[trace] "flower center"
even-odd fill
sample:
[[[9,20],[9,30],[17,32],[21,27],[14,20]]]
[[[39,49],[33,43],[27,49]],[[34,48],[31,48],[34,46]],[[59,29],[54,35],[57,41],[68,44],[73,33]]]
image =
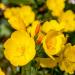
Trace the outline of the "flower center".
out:
[[[17,56],[23,56],[23,55],[25,51],[25,47],[21,47],[17,49]]]
[[[55,49],[56,39],[54,38],[50,38],[52,39],[47,39],[46,41],[46,45],[49,50],[54,50]]]

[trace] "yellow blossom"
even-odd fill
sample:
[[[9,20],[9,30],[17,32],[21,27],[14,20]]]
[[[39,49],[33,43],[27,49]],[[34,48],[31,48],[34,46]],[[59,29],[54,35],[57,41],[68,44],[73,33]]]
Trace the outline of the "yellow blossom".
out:
[[[61,22],[64,22],[64,31],[66,32],[71,31],[75,31],[75,14],[70,10],[65,11],[67,12],[63,12],[59,18],[60,23]]]
[[[5,18],[10,19],[12,17],[17,16],[15,17],[19,16],[19,14],[20,8],[18,7],[13,7],[11,8],[7,8],[4,12],[4,14]]]
[[[0,75],[5,75],[5,74],[1,69],[0,67]]]
[[[65,46],[64,51],[62,54],[63,56],[61,57],[63,57],[61,61],[59,62],[59,66],[61,70],[71,74],[73,74],[75,70],[75,45],[73,45],[73,46],[69,43]],[[60,56],[59,55],[59,57],[60,57]]]
[[[16,17],[11,17],[8,21],[13,28],[20,31],[26,30],[26,27],[24,23],[21,18],[19,18],[15,16]]]
[[[48,22],[48,21],[45,22],[41,28],[42,31],[46,33],[51,30],[60,31],[64,29],[64,23],[63,22],[59,23],[55,20],[51,20],[51,21]]]
[[[69,45],[65,48],[64,57],[71,62],[75,62],[75,45],[71,46],[71,44],[67,44]]]
[[[31,35],[33,38],[38,32],[39,34],[40,28],[40,21],[36,20],[37,21],[34,21],[30,27],[29,26],[27,30]]]
[[[12,33],[11,38],[10,38],[5,42],[4,47],[5,49],[4,54],[7,60],[8,59],[12,65],[17,66],[21,66],[25,65],[31,61],[34,57],[36,52],[35,49],[35,44],[34,39],[29,36],[27,32],[18,31],[14,31],[16,32]]]
[[[27,26],[32,23],[35,19],[35,13],[33,12],[31,7],[29,6],[22,6],[19,13],[20,13],[20,16],[24,22],[26,26]]]
[[[48,9],[52,11],[52,15],[55,16],[60,16],[63,11],[63,10],[65,6],[65,0],[47,0],[47,3],[46,1]]]
[[[13,28],[17,30],[25,30],[26,27],[32,23],[35,19],[35,15],[30,6],[29,6],[23,5],[25,6],[17,7],[7,8],[4,13],[4,15],[8,20],[8,21]]]
[[[66,59],[63,59],[59,64],[59,69],[60,67],[61,71],[65,71],[65,72],[70,74],[74,74],[75,68],[75,63],[71,62]]]
[[[49,31],[45,37],[44,36],[43,42],[43,46],[44,50],[49,57],[52,57],[52,55],[56,55],[57,54],[61,51],[62,51],[63,48],[66,40],[67,39],[63,36],[65,35],[60,32],[56,31]]]

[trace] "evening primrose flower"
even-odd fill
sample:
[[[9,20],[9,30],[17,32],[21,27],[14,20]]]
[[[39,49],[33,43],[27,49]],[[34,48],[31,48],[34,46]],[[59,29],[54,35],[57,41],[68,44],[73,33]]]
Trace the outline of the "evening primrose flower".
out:
[[[22,6],[19,13],[20,13],[20,16],[24,22],[26,26],[27,26],[32,23],[34,22],[35,18],[35,13],[33,12],[31,7],[29,6],[23,5],[25,6]]]
[[[25,6],[17,7],[7,8],[4,13],[4,15],[8,20],[8,21],[13,28],[17,30],[25,30],[26,27],[32,23],[35,19],[35,14],[32,10],[30,6],[23,5]]]
[[[46,4],[47,4],[48,9],[52,11],[52,15],[55,16],[60,16],[63,11],[63,10],[65,6],[65,0],[47,0]]]
[[[59,31],[63,30],[64,28],[64,22],[60,22],[59,24],[56,20],[49,20],[51,21],[47,21],[42,25],[41,30],[46,33],[50,31],[50,30]]]
[[[68,44],[67,48],[66,48],[64,53],[64,57],[71,62],[75,62],[75,45],[72,46],[71,44]]]
[[[75,68],[75,63],[71,62],[66,59],[63,59],[59,64],[59,69],[60,67],[61,71],[65,71],[65,72],[70,74],[74,74]]]
[[[4,54],[7,60],[8,59],[12,65],[17,66],[21,66],[25,65],[31,61],[34,57],[36,53],[35,48],[35,44],[34,39],[30,37],[28,33],[23,31],[24,32],[20,31],[16,31],[12,33],[11,38],[10,38],[4,43],[4,47],[5,49]]]
[[[13,7],[11,8],[7,8],[4,12],[4,14],[5,18],[9,19],[15,16],[17,16],[15,17],[19,16],[20,7]]]
[[[64,32],[73,31],[75,31],[75,14],[70,10],[65,11],[67,12],[63,12],[59,18],[59,22],[64,22]]]
[[[26,29],[26,27],[24,23],[21,18],[17,18],[15,15],[15,17],[11,17],[8,21],[13,28],[20,31],[25,31]]]
[[[49,57],[53,58],[53,55],[55,55],[59,53],[59,52],[63,50],[65,42],[66,42],[66,38],[63,36],[65,35],[60,32],[56,31],[49,31],[45,37],[43,39],[43,47],[45,52]]]
[[[61,62],[59,62],[59,66],[61,70],[71,74],[73,74],[75,70],[75,45],[72,46],[69,42],[65,47],[64,53],[63,54],[63,58]]]
[[[0,75],[5,75],[5,74],[0,67]]]
[[[9,20],[8,21],[12,28],[16,29],[17,30],[21,30],[19,31],[23,30],[26,30],[26,27],[22,19],[21,19],[19,14],[20,8],[18,7],[15,8],[15,7],[11,8],[7,8],[5,12],[4,13],[5,17]]]
[[[36,20],[35,20],[30,27],[27,28],[28,33],[30,33],[33,38],[36,34],[38,34],[40,30],[40,21]]]

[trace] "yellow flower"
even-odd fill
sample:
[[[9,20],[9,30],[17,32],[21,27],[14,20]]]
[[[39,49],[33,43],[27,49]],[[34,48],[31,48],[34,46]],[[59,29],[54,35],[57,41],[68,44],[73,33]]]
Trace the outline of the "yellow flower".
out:
[[[64,24],[63,26],[64,23],[63,22],[59,23],[55,20],[51,20],[51,21],[48,22],[48,21],[45,22],[41,28],[42,31],[46,33],[51,30],[60,31],[64,29]]]
[[[12,17],[17,16],[15,17],[20,17],[19,12],[21,8],[19,7],[13,7],[11,8],[7,8],[4,12],[4,14],[5,18],[10,19]]]
[[[0,75],[5,75],[5,74],[1,69],[0,67]]]
[[[62,33],[57,31],[49,31],[45,37],[44,36],[43,42],[43,46],[44,50],[49,57],[54,57],[51,55],[55,55],[58,54],[61,50],[62,52],[66,39]]]
[[[47,4],[48,9],[52,11],[52,15],[55,16],[60,16],[63,11],[63,10],[65,6],[65,0],[47,0],[46,4]]]
[[[17,30],[25,30],[26,26],[30,25],[35,19],[35,15],[30,6],[24,6],[26,5],[19,7],[17,7],[7,8],[5,12],[4,11],[4,15],[8,20],[8,21],[13,28]]]
[[[40,21],[37,20],[33,22],[32,25],[33,26],[28,27],[27,31],[31,34],[32,38],[33,37],[38,33],[39,33],[40,29]]]
[[[62,54],[63,56],[61,57],[63,57],[61,61],[59,62],[59,66],[61,70],[71,74],[73,74],[75,70],[75,45],[73,45],[73,46],[69,43],[65,46],[64,51]],[[59,57],[60,57],[60,56],[59,55]]]
[[[65,71],[65,72],[70,74],[74,74],[75,68],[75,63],[69,61],[65,59],[63,59],[59,64],[59,69],[60,67],[61,71]]]
[[[40,57],[36,58],[36,60],[40,65],[41,67],[46,68],[53,68],[57,65],[57,61],[53,60],[50,58],[38,58]]]
[[[11,63],[12,65],[17,66],[21,66],[25,65],[31,61],[34,57],[36,53],[35,48],[35,44],[34,39],[29,36],[27,32],[15,31],[16,32],[12,33],[11,38],[10,38],[5,42],[4,47],[5,49],[4,54],[7,60],[8,59]]]
[[[19,14],[20,8],[18,7],[15,8],[15,7],[11,8],[7,8],[5,12],[4,13],[5,17],[8,18],[8,21],[11,26],[12,27],[17,30],[21,30],[19,31],[23,30],[26,30],[26,27],[24,23]]]
[[[64,31],[66,32],[70,31],[74,31],[75,29],[75,14],[70,10],[65,11],[67,12],[63,12],[59,18],[59,19],[60,22],[64,22]]]
[[[26,26],[27,26],[32,23],[35,19],[35,13],[33,12],[31,7],[29,6],[22,6],[19,13],[20,13],[20,16],[24,22]]]
[[[75,45],[71,46],[71,44],[67,44],[69,45],[65,48],[64,57],[71,62],[75,62]]]
[[[21,18],[19,18],[15,16],[13,17],[11,17],[8,21],[13,28],[20,31],[25,31],[26,29],[26,27],[24,23]]]
[[[2,3],[0,3],[0,9],[5,10],[6,8],[6,6]]]

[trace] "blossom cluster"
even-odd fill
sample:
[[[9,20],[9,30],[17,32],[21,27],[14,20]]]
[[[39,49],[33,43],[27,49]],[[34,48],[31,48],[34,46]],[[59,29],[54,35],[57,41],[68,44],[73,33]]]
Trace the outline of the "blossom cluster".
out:
[[[36,20],[36,15],[31,6],[25,5],[21,5],[18,7],[10,7],[12,8],[5,7],[7,8],[3,7],[1,8],[5,8],[4,11],[4,16],[8,21],[8,22],[13,29],[15,30],[11,35],[11,36],[4,44],[4,49],[5,47],[4,53],[5,57],[12,65],[17,66],[23,66],[27,64],[33,59],[34,59],[38,62],[39,62],[41,67],[46,68],[53,68],[57,66],[58,65],[61,70],[71,74],[73,74],[75,70],[75,45],[73,45],[69,42],[67,41],[69,37],[66,33],[66,35],[63,33],[71,32],[75,31],[75,14],[72,10],[68,10],[64,11],[65,5],[65,1],[67,0],[47,0],[46,3],[47,8],[50,10],[53,16],[57,17],[57,19],[52,19],[48,21],[43,22],[37,19]],[[42,57],[37,57],[36,54],[36,46],[37,44],[42,45],[42,47],[47,56],[46,58]],[[37,36],[36,40],[35,37],[35,36]],[[5,74],[0,74],[3,75]]]

